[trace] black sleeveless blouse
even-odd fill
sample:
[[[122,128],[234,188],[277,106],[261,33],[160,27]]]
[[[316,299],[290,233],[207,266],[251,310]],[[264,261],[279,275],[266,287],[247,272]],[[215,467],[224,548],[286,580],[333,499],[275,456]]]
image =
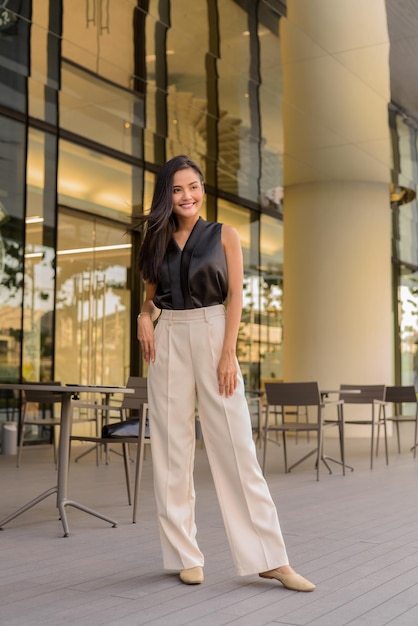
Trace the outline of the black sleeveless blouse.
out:
[[[221,239],[222,224],[218,223],[207,222],[199,217],[182,251],[174,239],[170,240],[161,268],[159,281],[153,301],[156,306],[161,309],[179,310],[199,308],[222,304],[226,298],[228,286],[227,267],[225,255]]]

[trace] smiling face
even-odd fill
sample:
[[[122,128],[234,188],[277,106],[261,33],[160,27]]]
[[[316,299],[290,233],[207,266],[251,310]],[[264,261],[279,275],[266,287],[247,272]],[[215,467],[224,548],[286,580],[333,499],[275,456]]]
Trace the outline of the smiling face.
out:
[[[203,201],[204,193],[203,185],[199,173],[192,168],[177,170],[173,177],[173,189],[172,194],[173,212],[177,217],[177,219],[198,219],[198,215]]]

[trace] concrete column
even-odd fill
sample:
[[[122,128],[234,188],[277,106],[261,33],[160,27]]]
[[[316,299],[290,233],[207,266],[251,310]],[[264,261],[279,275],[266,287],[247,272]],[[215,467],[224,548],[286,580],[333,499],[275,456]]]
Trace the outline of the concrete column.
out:
[[[316,183],[290,187],[285,193],[284,238],[284,380],[318,380],[321,387],[338,388],[340,383],[389,384],[392,379],[392,361],[393,327],[391,309],[391,224],[387,185],[376,183]]]
[[[391,161],[387,106],[390,101],[388,51],[385,0],[371,0],[366,3],[359,0],[288,0],[288,17],[281,22],[284,92],[283,106],[284,130],[284,379],[288,381],[317,380],[322,387],[338,387],[340,383],[387,384],[392,383],[393,355],[393,332],[391,301],[391,223],[389,190]]]

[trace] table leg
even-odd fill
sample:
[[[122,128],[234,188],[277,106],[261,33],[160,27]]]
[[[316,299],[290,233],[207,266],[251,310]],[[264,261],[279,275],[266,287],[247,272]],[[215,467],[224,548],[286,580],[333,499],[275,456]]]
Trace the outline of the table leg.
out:
[[[58,478],[57,501],[57,506],[59,510],[64,530],[64,537],[68,537],[69,533],[69,528],[65,508],[67,506],[72,506],[87,513],[110,523],[113,527],[117,527],[117,521],[91,509],[75,501],[67,499],[68,487],[68,475],[70,448],[71,425],[72,417],[71,399],[70,395],[63,395],[61,411],[61,423],[58,458]]]
[[[325,461],[328,460],[340,465],[343,467],[343,475],[345,475],[345,468],[350,469],[353,473],[354,468],[345,462],[345,457],[344,424],[343,409],[342,405],[338,405],[337,410],[339,425],[339,435],[342,459],[340,460],[327,456],[322,455],[322,460],[327,467],[331,475],[332,472],[330,468]]]
[[[115,528],[117,525],[117,521],[75,501],[67,499],[68,487],[69,460],[70,448],[71,423],[72,419],[71,397],[72,393],[62,393],[60,434],[58,452],[58,484],[44,492],[20,508],[12,514],[0,521],[0,529],[9,522],[51,495],[57,493],[57,501],[56,505],[59,511],[64,531],[64,537],[69,537],[69,528],[65,508],[67,506],[72,506],[98,518],[108,522]]]
[[[12,514],[0,521],[0,530],[2,530],[2,527],[12,520],[31,508],[54,493],[57,493],[57,487],[55,486],[42,493],[42,494],[32,500],[25,505],[21,507]]]
[[[64,530],[64,537],[69,537],[69,527],[66,514],[65,507],[67,506],[71,506],[112,524],[113,528],[117,527],[117,521],[112,519],[107,516],[96,511],[76,501],[63,499],[59,502],[58,506],[62,523]]]

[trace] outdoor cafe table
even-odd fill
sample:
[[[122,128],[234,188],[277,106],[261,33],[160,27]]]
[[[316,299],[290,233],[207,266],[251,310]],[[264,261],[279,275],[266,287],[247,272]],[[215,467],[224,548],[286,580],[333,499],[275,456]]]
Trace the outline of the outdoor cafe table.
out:
[[[73,396],[86,392],[102,394],[125,393],[134,393],[133,389],[125,387],[93,386],[89,385],[60,385],[36,384],[36,390],[41,392],[52,393],[60,398],[56,401],[61,403],[61,409],[60,432],[58,450],[58,477],[57,484],[44,492],[20,508],[12,514],[0,521],[0,529],[9,522],[54,493],[57,494],[57,505],[64,531],[64,538],[69,536],[69,527],[65,510],[66,506],[71,506],[110,523],[115,528],[118,522],[76,501],[67,498],[68,490],[68,478],[72,413],[71,400]],[[29,383],[25,384],[0,384],[0,390],[13,390],[22,391],[34,389],[34,385]]]

